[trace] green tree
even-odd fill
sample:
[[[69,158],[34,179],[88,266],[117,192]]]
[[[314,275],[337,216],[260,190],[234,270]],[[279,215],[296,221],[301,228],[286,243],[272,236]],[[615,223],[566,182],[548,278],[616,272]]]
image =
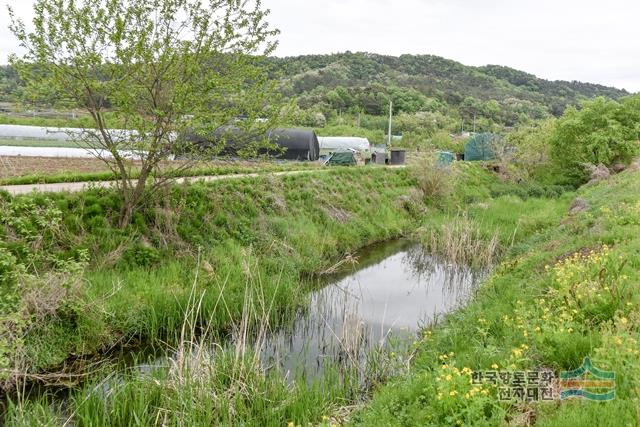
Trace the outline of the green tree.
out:
[[[550,156],[550,140],[555,124],[555,119],[550,119],[538,122],[528,126],[523,126],[506,135],[506,141],[507,145],[514,148],[514,161],[518,167],[517,170],[523,174],[525,178],[533,177],[542,178],[542,174],[550,172],[551,161]]]
[[[587,176],[585,165],[595,165],[602,164],[610,166],[616,163],[628,163],[638,152],[639,129],[637,124],[640,117],[640,103],[632,98],[622,103],[601,98],[597,98],[592,101],[585,102],[580,110],[570,106],[556,123],[550,139],[551,147],[551,155],[555,163],[567,172],[568,176],[577,183],[584,181]]]
[[[34,7],[33,31],[28,31],[23,21],[9,8],[12,21],[11,29],[27,53],[22,59],[13,58],[12,62],[24,80],[59,93],[88,111],[93,120],[94,128],[82,130],[81,137],[110,156],[99,155],[119,177],[118,186],[122,198],[120,226],[127,225],[135,212],[153,192],[171,180],[171,175],[161,169],[161,162],[175,152],[180,143],[178,136],[189,130],[210,132],[240,116],[248,117],[243,126],[253,127],[262,121],[254,120],[272,111],[272,85],[259,65],[260,57],[273,51],[276,32],[264,21],[269,11],[262,9],[260,0],[250,3],[232,0],[36,0]],[[140,179],[132,179],[133,159],[122,150],[133,151],[138,159]],[[182,167],[191,167],[186,161]]]

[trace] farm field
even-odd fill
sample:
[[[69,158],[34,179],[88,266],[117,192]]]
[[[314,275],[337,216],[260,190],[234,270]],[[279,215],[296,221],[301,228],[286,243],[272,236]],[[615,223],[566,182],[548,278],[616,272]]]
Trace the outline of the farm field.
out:
[[[98,159],[63,158],[55,157],[31,157],[19,156],[11,157],[5,156],[0,160],[2,167],[0,170],[0,179],[21,177],[31,175],[46,176],[70,174],[78,174],[109,173],[108,169],[104,162]]]
[[[110,181],[116,179],[116,175],[111,172],[103,161],[95,158],[32,157],[23,156],[2,156],[0,160],[0,185],[20,185],[45,183]],[[262,161],[246,161],[218,160],[220,161],[199,162],[187,171],[181,173],[182,175],[191,176],[249,174],[262,172],[266,173],[271,172],[301,170],[307,170],[321,167],[321,165],[313,163]],[[166,161],[160,166],[166,170],[178,168],[183,164],[179,161]],[[132,165],[134,172],[137,166],[135,160]]]

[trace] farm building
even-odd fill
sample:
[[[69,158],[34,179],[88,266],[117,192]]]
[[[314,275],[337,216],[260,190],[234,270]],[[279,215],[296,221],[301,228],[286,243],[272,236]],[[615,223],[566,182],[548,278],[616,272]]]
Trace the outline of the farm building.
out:
[[[225,126],[216,130],[212,136],[205,136],[190,134],[183,136],[184,140],[200,149],[212,149],[215,154],[226,156],[239,156],[242,150],[253,144],[258,144],[265,139],[281,148],[271,152],[263,149],[258,151],[262,154],[269,154],[276,158],[287,160],[310,161],[318,160],[320,152],[318,138],[313,130],[297,129],[272,129],[265,134],[257,135],[248,133],[234,126]],[[222,146],[217,150],[215,149],[218,145]]]
[[[325,154],[339,150],[355,150],[362,153],[368,153],[371,149],[371,144],[367,138],[351,137],[318,137],[321,152]]]
[[[330,154],[328,158],[325,162],[325,165],[334,166],[347,166],[364,165],[364,160],[360,152],[356,150],[352,149],[339,149]]]
[[[73,134],[79,134],[79,129],[69,128],[41,127],[37,126],[9,125],[0,125],[0,139],[14,139],[18,140],[22,139],[27,140],[51,140],[66,141],[73,140]]]
[[[0,139],[50,141],[61,141],[76,142],[84,140],[90,140],[95,137],[90,135],[91,129],[52,127],[29,126],[21,125],[0,125]],[[131,137],[137,135],[136,131],[117,129],[108,129],[106,131],[114,141],[120,140],[125,141]]]
[[[490,133],[482,133],[474,136],[469,140],[465,146],[464,159],[466,161],[478,161],[491,160],[495,158],[495,154],[493,148],[493,144],[498,136]]]
[[[305,160],[314,161],[318,160],[320,153],[319,140],[314,130],[294,129],[276,129],[268,132],[268,138],[269,140],[285,150],[283,153],[276,155],[280,158],[290,160]]]
[[[446,166],[451,164],[454,162],[455,158],[455,154],[449,151],[438,151],[437,154],[437,161],[438,165],[442,166]]]

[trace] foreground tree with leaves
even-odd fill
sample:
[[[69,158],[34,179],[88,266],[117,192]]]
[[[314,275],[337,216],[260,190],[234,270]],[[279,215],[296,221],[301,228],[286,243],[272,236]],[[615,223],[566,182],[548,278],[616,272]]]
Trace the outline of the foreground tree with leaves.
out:
[[[272,100],[273,86],[260,66],[261,57],[272,52],[276,45],[274,38],[277,33],[265,20],[269,11],[263,9],[260,0],[35,0],[32,31],[9,9],[12,21],[11,29],[27,53],[21,58],[12,57],[12,63],[29,87],[43,89],[88,111],[93,120],[94,128],[80,130],[75,137],[91,144],[97,157],[103,160],[118,177],[118,190],[123,198],[119,225],[126,226],[137,209],[144,204],[148,197],[181,172],[193,165],[193,161],[184,161],[172,168],[162,168],[163,161],[185,148],[180,136],[188,132],[211,134],[214,130],[229,124],[260,134],[269,126],[269,119],[274,117],[276,109]],[[223,141],[214,150],[220,152]]]
[[[600,98],[584,102],[579,110],[573,107],[568,108],[560,119],[556,122],[550,135],[550,153],[553,160],[564,172],[575,185],[585,183],[588,179],[590,168],[602,165],[609,168],[617,164],[627,165],[636,156],[640,153],[640,96],[631,96],[623,99],[619,102]]]

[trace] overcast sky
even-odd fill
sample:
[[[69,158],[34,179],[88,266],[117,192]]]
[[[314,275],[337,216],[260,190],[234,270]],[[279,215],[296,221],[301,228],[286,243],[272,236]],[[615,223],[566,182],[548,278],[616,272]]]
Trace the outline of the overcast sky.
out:
[[[271,10],[270,22],[282,31],[277,56],[359,51],[396,55],[405,54],[433,54],[456,60],[468,65],[500,64],[523,70],[548,79],[577,80],[611,85],[633,91],[640,91],[640,36],[637,23],[640,16],[640,1],[635,0],[358,0],[263,0],[263,4]],[[16,42],[8,30],[7,4],[12,4],[21,16],[29,17],[32,0],[0,0],[0,63],[6,63],[8,54],[17,51]]]

